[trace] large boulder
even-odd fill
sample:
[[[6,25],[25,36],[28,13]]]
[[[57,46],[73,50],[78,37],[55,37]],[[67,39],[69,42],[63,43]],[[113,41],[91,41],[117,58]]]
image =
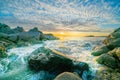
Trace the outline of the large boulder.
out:
[[[95,78],[91,80],[120,80],[120,73],[115,71],[116,70],[108,69],[103,69],[105,70],[101,70],[96,72],[96,77],[93,77]]]
[[[113,57],[108,54],[102,54],[97,60],[98,63],[103,64],[109,67],[114,69],[118,68],[117,60]]]
[[[64,55],[61,55],[56,53],[49,49],[47,49],[43,47],[40,49],[40,47],[37,51],[33,51],[35,52],[31,54],[33,55],[29,57],[29,61],[28,61],[30,69],[35,70],[33,71],[37,71],[44,70],[49,72],[49,73],[57,75],[63,72],[75,72],[81,76],[83,75],[84,71],[89,72],[89,68],[88,64],[84,63],[85,62],[73,61],[73,60],[69,58]],[[91,75],[86,75],[86,77],[90,76]]]
[[[112,50],[113,49],[117,47],[120,47],[120,38],[118,38],[111,41],[112,42],[107,43],[107,47]]]
[[[113,49],[117,47],[120,47],[120,28],[117,29],[107,37],[104,41],[104,42],[107,46],[108,48],[112,50]]]
[[[69,59],[62,56],[58,55],[54,53],[50,54],[43,53],[39,53],[39,54],[35,56],[35,55],[30,58],[29,61],[29,66],[33,69],[37,71],[38,69],[38,71],[41,70],[45,70],[51,72],[52,71],[53,72],[58,71],[55,73],[60,72],[58,73],[62,72],[67,71],[72,71],[73,69],[73,65],[72,60]]]
[[[100,55],[108,52],[109,50],[105,45],[102,45],[95,47],[92,52],[91,54],[95,56],[99,56]]]
[[[120,60],[120,47],[114,49],[113,50],[108,52],[108,54],[114,57],[119,60]]]
[[[68,72],[64,72],[60,74],[53,80],[83,80],[81,78],[73,73]]]

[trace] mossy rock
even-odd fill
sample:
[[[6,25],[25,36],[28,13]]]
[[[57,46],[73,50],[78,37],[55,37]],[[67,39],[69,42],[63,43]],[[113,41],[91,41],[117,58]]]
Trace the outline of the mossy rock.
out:
[[[101,46],[96,47],[92,52],[91,54],[95,56],[99,56],[100,55],[108,52],[109,50],[105,45],[101,45]]]
[[[102,54],[97,60],[98,63],[103,64],[109,67],[114,69],[118,68],[118,65],[116,59],[108,54]]]

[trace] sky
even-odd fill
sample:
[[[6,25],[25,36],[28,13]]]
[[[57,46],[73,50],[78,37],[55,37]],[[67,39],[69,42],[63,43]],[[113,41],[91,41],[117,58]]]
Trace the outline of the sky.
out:
[[[0,0],[0,23],[4,23],[9,25],[14,28],[14,27],[19,26],[24,27],[26,30],[34,27],[38,27],[40,30],[50,32],[62,32],[66,31],[71,32],[111,32],[112,30],[117,28],[120,27],[120,0]]]

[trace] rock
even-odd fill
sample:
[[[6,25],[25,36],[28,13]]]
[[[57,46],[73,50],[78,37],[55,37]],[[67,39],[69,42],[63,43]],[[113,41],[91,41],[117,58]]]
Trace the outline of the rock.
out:
[[[0,33],[0,39],[3,38],[5,39],[8,38],[8,35],[4,33]]]
[[[24,32],[24,31],[23,27],[21,27],[17,26],[17,27],[13,29],[14,33],[17,33]]]
[[[33,55],[35,56],[30,57],[29,62],[29,66],[33,69],[37,71],[42,70],[50,71],[51,73],[51,71],[54,72],[54,71],[61,72],[68,71],[72,71],[73,67],[73,65],[72,60],[69,59],[62,56],[56,54],[51,51],[48,53],[40,53],[37,55]]]
[[[95,78],[92,80],[120,80],[120,73],[119,73],[114,70],[110,69],[107,69],[103,70],[97,71]]]
[[[6,48],[4,46],[0,45],[0,58],[6,57],[7,56],[6,52]]]
[[[89,67],[88,64],[87,64],[83,62],[74,61],[70,59],[63,55],[59,55],[59,54],[53,52],[52,50],[44,48],[40,49],[39,47],[39,50],[35,51],[33,51],[35,52],[31,54],[33,55],[29,57],[29,61],[28,61],[30,69],[35,70],[33,71],[37,71],[44,70],[56,75],[60,74],[62,72],[67,72],[65,71],[70,72],[75,72],[79,74],[79,76],[82,76],[84,71],[89,71]]]
[[[114,57],[119,60],[120,60],[120,47],[114,49],[113,50],[108,52],[108,54]]]
[[[117,47],[120,47],[120,28],[117,29],[107,37],[104,41],[104,42],[107,46],[108,48],[112,50],[113,49]]]
[[[10,34],[7,39],[14,42],[18,42],[18,34]]]
[[[48,40],[54,40],[59,38],[56,37],[52,34],[45,34],[45,39]]]
[[[113,40],[107,44],[107,47],[112,50],[113,49],[117,47],[120,47],[120,38],[118,38]]]
[[[115,53],[116,53],[117,58],[120,60],[120,47],[118,48],[117,48]]]
[[[115,48],[114,50],[108,52],[108,54],[116,59],[116,63],[120,71],[120,47],[117,47],[119,48]]]
[[[82,80],[80,77],[72,73],[68,72],[64,72],[60,74],[53,80]]]
[[[46,33],[46,35],[42,33],[42,32],[37,29],[39,28],[34,27],[36,28],[31,29],[28,31],[24,31],[24,29],[23,28],[18,26],[17,28],[11,29],[8,25],[0,23],[0,41],[3,42],[10,43],[8,42],[12,43],[9,45],[12,45],[17,44],[15,45],[19,44],[20,41],[20,44],[24,42],[27,42],[31,44],[37,43],[43,40],[49,40],[58,39],[51,34],[49,35],[50,34],[47,35]]]
[[[13,34],[14,32],[8,25],[0,23],[0,32],[2,33],[9,34]]]
[[[95,56],[99,56],[100,55],[108,52],[110,50],[104,45],[100,45],[102,46],[95,47],[95,48],[91,54]]]
[[[98,63],[103,64],[109,67],[114,69],[117,68],[118,68],[116,59],[108,54],[102,54],[97,60]]]
[[[74,71],[78,73],[80,75],[82,75],[83,71],[89,71],[89,67],[87,63],[81,62],[79,62],[75,61],[74,64]]]
[[[44,39],[44,34],[37,29],[38,28],[34,28],[32,29],[27,32],[21,32],[19,35],[19,40],[24,41],[36,41]]]

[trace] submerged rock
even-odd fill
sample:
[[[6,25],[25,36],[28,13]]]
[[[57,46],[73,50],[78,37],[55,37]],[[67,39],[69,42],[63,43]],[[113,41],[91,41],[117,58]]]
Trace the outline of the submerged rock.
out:
[[[72,73],[68,72],[64,72],[60,74],[53,80],[82,80],[80,77]]]

